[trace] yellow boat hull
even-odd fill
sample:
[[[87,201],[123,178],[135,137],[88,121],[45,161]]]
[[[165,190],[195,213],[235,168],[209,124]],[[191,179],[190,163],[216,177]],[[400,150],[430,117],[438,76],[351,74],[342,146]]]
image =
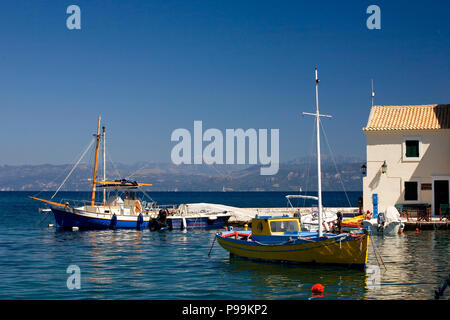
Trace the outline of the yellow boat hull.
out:
[[[360,238],[344,239],[340,242],[332,238],[315,242],[300,243],[294,244],[271,245],[265,244],[266,245],[252,243],[249,241],[245,241],[217,236],[217,240],[222,247],[233,255],[246,258],[252,259],[282,262],[305,263],[330,264],[337,265],[345,265],[364,268],[367,262],[369,238],[369,234],[363,234]]]

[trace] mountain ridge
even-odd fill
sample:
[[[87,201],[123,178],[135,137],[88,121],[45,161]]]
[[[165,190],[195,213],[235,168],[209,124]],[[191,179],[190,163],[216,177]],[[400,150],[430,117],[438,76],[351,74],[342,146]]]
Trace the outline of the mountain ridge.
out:
[[[117,163],[107,166],[108,179],[127,179],[154,184],[149,190],[157,191],[298,191],[301,187],[303,191],[317,190],[316,165],[313,157],[300,157],[280,164],[278,174],[271,176],[260,176],[260,165],[175,165],[170,163],[141,161],[134,164],[125,164]],[[0,165],[0,191],[51,191],[56,190],[74,165],[63,164],[57,165],[45,164],[37,165]],[[350,191],[362,189],[362,179],[360,171],[362,160],[355,157],[339,156],[334,161],[328,157],[324,157],[322,161],[322,187],[324,191]],[[90,189],[93,167],[85,163],[80,163],[74,171],[61,190],[68,191],[85,191]],[[98,177],[102,176],[101,166],[99,166]]]

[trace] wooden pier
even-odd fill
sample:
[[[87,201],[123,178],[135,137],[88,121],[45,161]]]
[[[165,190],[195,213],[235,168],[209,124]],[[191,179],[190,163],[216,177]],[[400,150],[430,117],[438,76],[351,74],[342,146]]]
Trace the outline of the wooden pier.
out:
[[[431,221],[424,221],[420,220],[419,222],[416,218],[410,218],[405,224],[405,231],[416,231],[416,229],[421,230],[430,230],[445,229],[449,229],[450,223],[447,219],[439,220],[441,219],[433,217],[429,219]]]

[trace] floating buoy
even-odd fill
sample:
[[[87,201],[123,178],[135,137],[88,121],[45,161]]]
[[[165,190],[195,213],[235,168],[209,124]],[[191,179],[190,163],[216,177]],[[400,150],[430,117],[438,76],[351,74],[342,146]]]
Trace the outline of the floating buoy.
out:
[[[48,224],[48,227],[54,227],[54,224]]]
[[[324,289],[323,285],[319,284],[315,284],[311,289],[312,295],[318,297],[324,296],[323,295]]]
[[[79,227],[74,226],[73,228],[72,226],[72,231],[78,231],[79,229]]]
[[[416,228],[416,233],[419,233],[419,228]]]

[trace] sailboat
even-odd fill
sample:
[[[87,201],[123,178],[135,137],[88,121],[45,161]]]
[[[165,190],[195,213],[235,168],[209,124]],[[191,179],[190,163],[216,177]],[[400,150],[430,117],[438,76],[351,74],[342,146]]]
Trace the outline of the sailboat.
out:
[[[358,268],[364,268],[367,262],[369,235],[366,229],[358,230],[354,232],[335,234],[323,232],[322,215],[321,167],[320,138],[320,117],[329,117],[331,116],[319,114],[318,91],[319,80],[317,68],[315,68],[316,94],[316,113],[302,113],[306,115],[311,115],[316,118],[317,132],[317,160],[318,194],[317,198],[318,206],[318,231],[302,231],[298,218],[286,216],[281,217],[269,216],[256,216],[252,221],[252,231],[236,231],[232,230],[217,233],[216,238],[219,244],[226,250],[230,252],[230,256],[235,256],[257,260],[277,262],[287,262],[308,264],[310,263],[340,265]]]
[[[56,226],[62,228],[102,229],[107,228],[133,228],[142,229],[147,228],[151,230],[194,229],[200,228],[205,229],[222,228],[230,218],[231,214],[226,212],[215,212],[204,210],[199,212],[188,210],[187,205],[157,205],[145,191],[143,187],[153,185],[124,179],[110,181],[106,180],[106,152],[105,141],[106,131],[104,125],[100,134],[100,127],[101,117],[99,117],[97,131],[94,135],[96,143],[94,169],[92,183],[91,199],[84,201],[68,201],[58,202],[52,201],[53,198],[84,156],[87,148],[74,167],[50,200],[38,198],[34,196],[30,198],[47,203],[55,218]],[[102,142],[103,150],[103,178],[99,181],[97,174],[100,142]],[[96,201],[96,189],[103,189],[103,198],[101,202]],[[150,202],[140,198],[138,191],[146,196]],[[107,190],[114,195],[107,198]],[[48,209],[40,209],[40,212],[48,212]]]
[[[91,199],[84,201],[71,201],[57,202],[32,196],[31,198],[48,204],[55,218],[56,227],[67,228],[139,228],[147,228],[152,217],[158,213],[158,208],[153,206],[154,202],[147,202],[139,199],[136,191],[144,186],[151,186],[152,184],[139,183],[124,179],[112,181],[106,181],[106,154],[105,139],[106,131],[104,125],[101,134],[100,129],[101,118],[99,115],[98,122],[97,133],[94,135],[96,143],[94,169],[92,181]],[[97,172],[99,153],[99,148],[101,139],[103,144],[103,179],[97,179]],[[96,189],[103,189],[103,198],[101,202],[96,201]],[[108,199],[106,195],[107,190],[113,190],[115,195]],[[123,193],[124,197],[119,196],[119,191]],[[68,179],[68,175],[63,183]],[[73,172],[74,167],[69,175]]]

